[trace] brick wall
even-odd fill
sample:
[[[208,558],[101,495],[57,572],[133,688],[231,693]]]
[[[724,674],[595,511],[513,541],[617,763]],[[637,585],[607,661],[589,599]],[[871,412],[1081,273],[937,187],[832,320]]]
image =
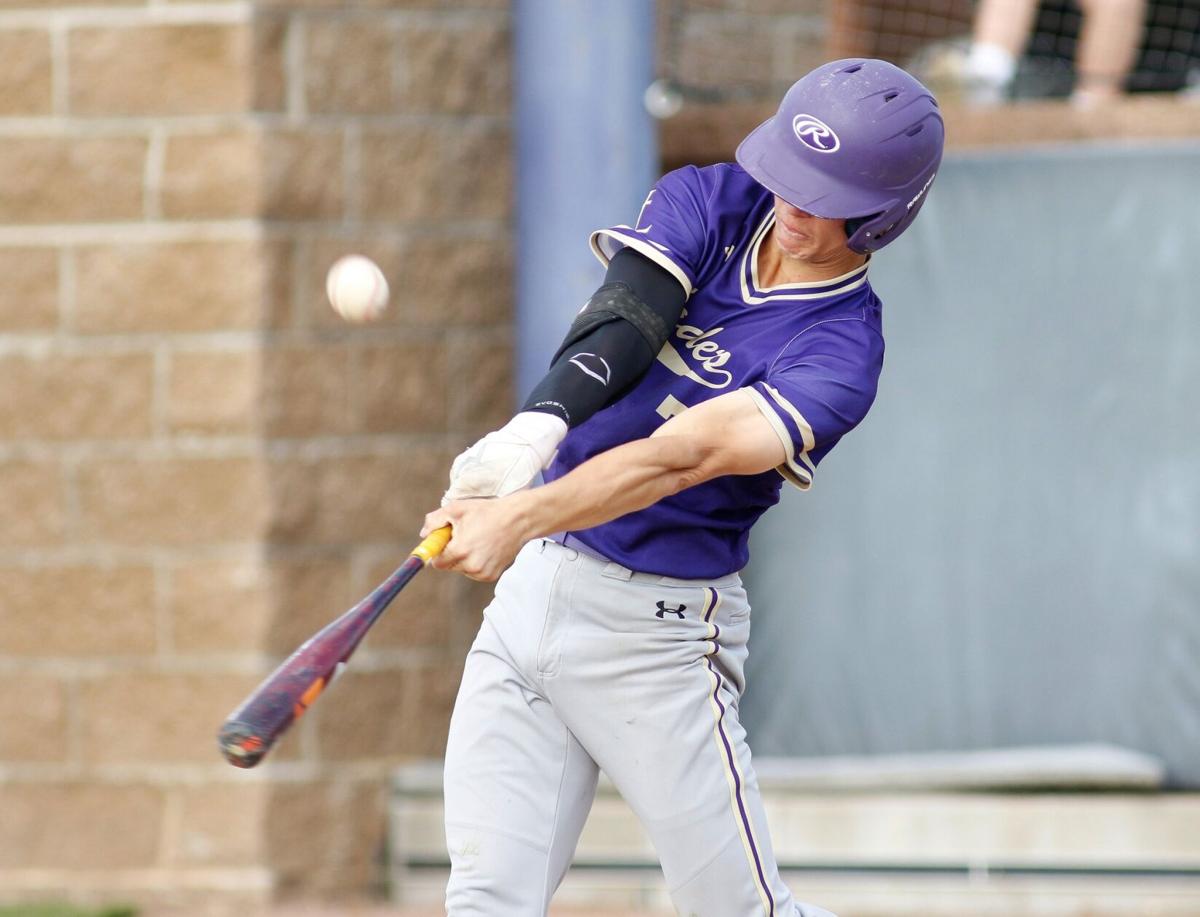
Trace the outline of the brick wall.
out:
[[[422,513],[436,502],[450,455],[510,410],[510,211],[508,17],[506,0],[352,2],[71,2],[6,0],[0,7],[0,680],[0,902],[42,897],[175,903],[260,901],[292,891],[365,890],[378,880],[386,773],[401,759],[441,753],[455,677],[482,603],[482,590],[440,573],[420,576],[363,646],[351,670],[256,772],[236,771],[218,758],[213,737],[222,718],[285,652],[380,581],[412,544]],[[393,283],[393,308],[382,324],[346,327],[323,303],[323,272],[335,257],[351,250],[375,256]]]

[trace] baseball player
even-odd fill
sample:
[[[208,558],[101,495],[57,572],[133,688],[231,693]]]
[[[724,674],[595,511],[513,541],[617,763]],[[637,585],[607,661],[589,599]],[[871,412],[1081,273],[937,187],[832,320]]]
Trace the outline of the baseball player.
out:
[[[445,769],[446,836],[452,863],[446,906],[451,917],[527,917],[543,915],[572,858],[602,768],[637,814],[653,840],[674,905],[688,917],[832,917],[822,908],[797,902],[779,876],[739,713],[750,610],[737,572],[746,564],[749,528],[778,499],[783,481],[807,490],[819,462],[870,409],[882,363],[881,303],[867,280],[869,255],[902,235],[925,201],[941,158],[944,127],[932,94],[905,72],[880,60],[853,59],[823,65],[792,86],[775,114],[740,143],[735,163],[666,174],[649,194],[635,222],[594,232],[592,249],[608,267],[606,281],[576,318],[549,372],[514,419],[455,459],[445,505],[427,516],[426,531],[450,522],[454,536],[436,566],[499,582],[466,664],[450,727]],[[527,487],[544,467],[545,486]]]

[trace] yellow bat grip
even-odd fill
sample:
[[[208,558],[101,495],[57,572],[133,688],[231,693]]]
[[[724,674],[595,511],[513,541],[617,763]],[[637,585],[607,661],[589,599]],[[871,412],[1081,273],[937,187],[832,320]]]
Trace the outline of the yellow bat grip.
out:
[[[411,552],[412,556],[420,557],[424,563],[428,564],[432,559],[440,554],[451,539],[451,526],[447,525],[433,531]]]

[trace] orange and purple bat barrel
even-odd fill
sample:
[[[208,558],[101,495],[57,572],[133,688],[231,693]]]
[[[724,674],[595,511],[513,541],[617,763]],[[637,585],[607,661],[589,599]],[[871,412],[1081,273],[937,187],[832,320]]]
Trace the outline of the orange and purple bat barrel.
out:
[[[397,594],[420,569],[442,551],[450,537],[450,527],[442,527],[426,537],[395,572],[363,600],[308,640],[263,681],[227,719],[218,734],[218,744],[222,753],[231,764],[244,768],[254,767],[268,752],[274,743],[311,705],[340,672],[363,638]]]

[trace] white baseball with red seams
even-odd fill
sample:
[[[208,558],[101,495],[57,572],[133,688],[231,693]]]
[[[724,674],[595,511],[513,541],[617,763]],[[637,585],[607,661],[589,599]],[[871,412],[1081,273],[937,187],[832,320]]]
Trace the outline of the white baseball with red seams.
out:
[[[352,254],[340,258],[331,266],[326,279],[326,292],[331,305],[342,318],[352,322],[365,322],[377,319],[387,308],[389,293],[387,281],[379,267],[370,259],[362,255]]]

